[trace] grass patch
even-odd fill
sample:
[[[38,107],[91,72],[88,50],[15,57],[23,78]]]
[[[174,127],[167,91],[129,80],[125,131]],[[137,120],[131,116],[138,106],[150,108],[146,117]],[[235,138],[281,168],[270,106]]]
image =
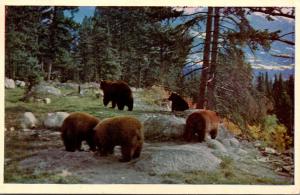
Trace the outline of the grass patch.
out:
[[[117,109],[113,109],[108,107],[103,107],[102,100],[93,96],[70,96],[60,97],[50,96],[51,102],[50,104],[46,104],[42,102],[23,102],[18,100],[24,95],[24,89],[17,88],[15,89],[5,89],[5,123],[7,128],[14,126],[13,127],[19,128],[19,122],[18,120],[24,112],[32,112],[38,119],[44,117],[47,113],[54,112],[86,112],[100,118],[104,118],[111,117],[119,115],[129,115],[138,116],[145,113],[152,114],[150,113],[157,114],[159,113],[163,114],[170,113],[165,111],[147,111],[136,108],[131,112],[126,111],[128,110],[121,111]]]
[[[23,132],[14,131],[12,132],[5,132],[5,151],[4,155],[6,161],[4,171],[4,182],[7,183],[69,183],[79,183],[79,180],[75,177],[71,176],[67,176],[63,177],[58,174],[54,173],[42,172],[36,173],[29,169],[20,169],[18,165],[19,162],[36,154],[41,150],[46,149],[58,147],[63,146],[60,139],[54,139],[50,141],[44,141],[39,134],[26,134]]]
[[[243,170],[239,169],[237,165],[234,164],[233,160],[225,157],[221,163],[218,169],[212,172],[200,171],[196,171],[180,173],[176,173],[166,174],[162,175],[164,179],[163,183],[173,183],[196,184],[246,184],[250,185],[259,184],[270,184],[274,185],[285,184],[289,184],[289,182],[275,180],[274,178],[259,176],[255,175]]]
[[[22,169],[22,170],[18,168],[17,162],[13,162],[6,166],[5,170],[4,171],[4,183],[18,183],[33,184],[37,183],[42,184],[40,183],[55,184],[76,184],[80,183],[80,179],[78,177],[74,176],[63,176],[58,173],[40,172],[33,172],[32,170],[28,169]]]

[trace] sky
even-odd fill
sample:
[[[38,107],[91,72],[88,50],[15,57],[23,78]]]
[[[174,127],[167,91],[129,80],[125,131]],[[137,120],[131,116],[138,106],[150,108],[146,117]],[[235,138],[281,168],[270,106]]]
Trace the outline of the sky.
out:
[[[294,59],[280,58],[274,57],[270,54],[285,54],[294,56],[295,48],[292,46],[278,42],[274,42],[269,52],[262,50],[257,51],[253,54],[251,51],[246,49],[246,57],[247,61],[251,64],[253,69],[258,72],[261,71],[280,71],[284,73],[286,72],[286,76],[293,73],[294,71],[295,62]],[[247,17],[250,21],[252,26],[257,29],[267,29],[270,31],[282,30],[282,34],[290,32],[295,30],[295,22],[294,20],[281,17],[276,17],[274,21],[267,21],[264,14],[260,13],[255,13]],[[82,6],[84,7],[79,7],[79,11],[76,13],[74,18],[77,22],[81,23],[85,16],[92,16],[94,13],[95,7],[91,6]],[[206,7],[189,7],[184,9],[186,13],[190,14],[199,11],[205,11]],[[202,56],[198,54],[193,56],[188,56],[195,61],[199,61],[199,59]],[[199,39],[205,38],[205,34],[199,35]],[[286,38],[294,39],[293,34]],[[177,10],[182,10],[182,8],[178,7]],[[191,31],[192,34],[196,32]],[[288,8],[286,11],[289,12]]]
[[[86,16],[88,17],[93,16],[95,8],[94,6],[81,6],[83,7],[79,7],[79,11],[76,13],[74,18],[76,22],[77,22],[81,23],[84,17]]]

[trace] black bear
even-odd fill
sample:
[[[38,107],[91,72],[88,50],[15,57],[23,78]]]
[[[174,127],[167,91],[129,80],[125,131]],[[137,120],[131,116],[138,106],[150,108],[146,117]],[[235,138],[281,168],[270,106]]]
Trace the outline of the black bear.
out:
[[[110,101],[112,101],[112,108],[115,108],[116,104],[119,110],[123,110],[125,105],[126,106],[127,106],[129,111],[132,111],[133,109],[133,99],[132,92],[130,88],[126,82],[122,81],[101,81],[100,85],[100,89],[102,89],[104,94],[103,101],[104,106],[107,106]]]
[[[97,118],[89,114],[80,112],[73,112],[75,113],[71,113],[68,117],[66,117],[62,125],[61,130],[61,135],[66,151],[74,152],[76,150],[81,150],[81,145],[82,141],[86,141],[90,148],[90,150],[94,151],[95,150],[94,137],[94,133],[93,128],[98,124],[100,120]]]
[[[134,117],[128,116],[116,116],[118,117],[108,118],[103,120],[94,128],[95,132],[95,143],[100,154],[100,155],[105,156],[108,154],[113,154],[115,145],[120,145],[121,147],[122,158],[119,160],[122,162],[127,162],[134,158],[138,158],[141,152],[144,140],[143,127],[140,121]]]
[[[186,121],[186,125],[184,130],[184,134],[183,136],[186,141],[198,140],[200,142],[204,141],[207,134],[210,134],[211,138],[215,139],[217,135],[220,122],[220,120],[219,116],[216,112],[209,110],[199,110],[189,115]]]
[[[180,96],[176,93],[172,92],[168,99],[168,100],[172,101],[172,105],[171,107],[172,111],[183,111],[189,109],[188,103]]]

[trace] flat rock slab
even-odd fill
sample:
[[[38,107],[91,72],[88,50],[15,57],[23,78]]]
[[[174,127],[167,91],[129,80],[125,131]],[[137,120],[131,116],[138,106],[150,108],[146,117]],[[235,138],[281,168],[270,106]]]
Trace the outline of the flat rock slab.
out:
[[[35,155],[20,162],[20,168],[25,169],[30,169],[36,172],[48,172],[56,174],[60,174],[65,172],[70,173],[80,179],[82,183],[161,183],[162,178],[159,175],[180,171],[181,172],[199,170],[212,171],[218,167],[221,162],[221,160],[213,155],[210,149],[205,146],[205,144],[191,144],[177,145],[149,144],[145,143],[144,149],[140,158],[131,161],[127,163],[121,163],[117,160],[121,157],[119,146],[115,150],[115,154],[107,157],[102,157],[92,152],[66,152],[63,148],[46,150],[41,151]]]

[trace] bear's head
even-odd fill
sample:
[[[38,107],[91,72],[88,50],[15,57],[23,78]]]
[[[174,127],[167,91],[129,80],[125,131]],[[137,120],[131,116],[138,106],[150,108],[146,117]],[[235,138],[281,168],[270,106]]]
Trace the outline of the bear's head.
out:
[[[109,84],[109,81],[103,80],[101,80],[100,83],[100,89],[105,90]]]
[[[177,93],[173,92],[172,92],[168,99],[169,101],[173,101],[178,98],[179,95]]]

